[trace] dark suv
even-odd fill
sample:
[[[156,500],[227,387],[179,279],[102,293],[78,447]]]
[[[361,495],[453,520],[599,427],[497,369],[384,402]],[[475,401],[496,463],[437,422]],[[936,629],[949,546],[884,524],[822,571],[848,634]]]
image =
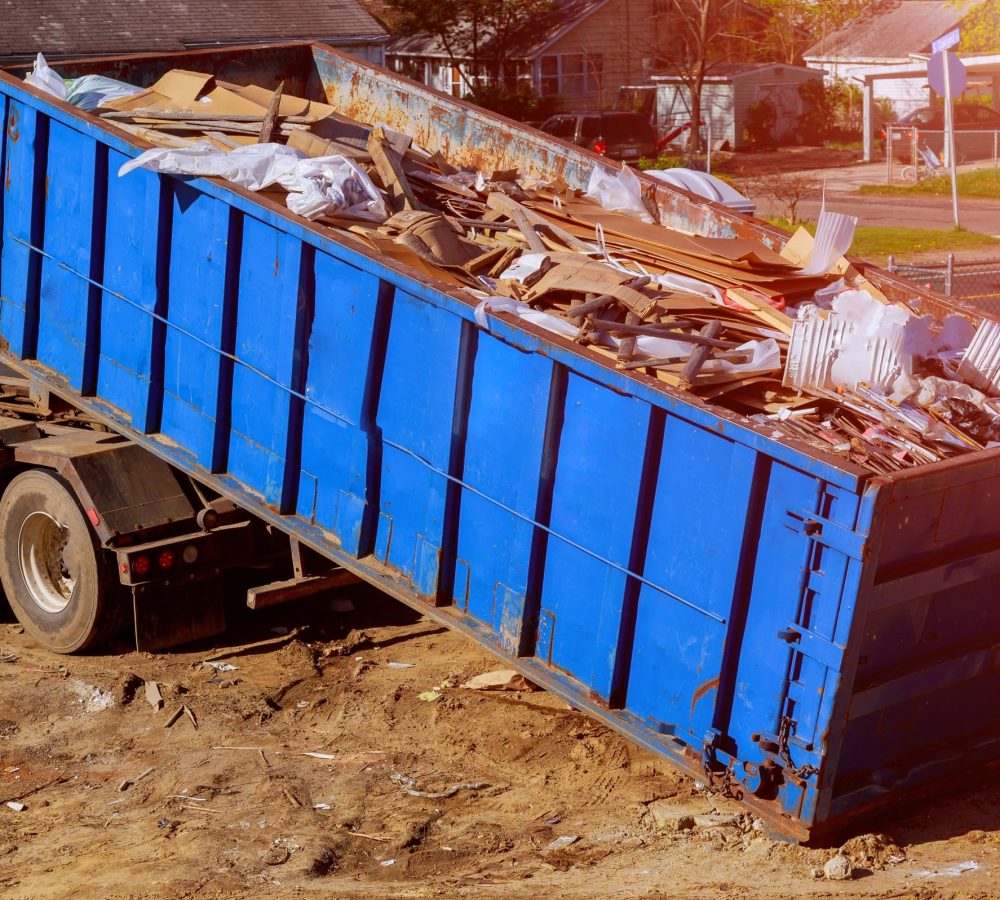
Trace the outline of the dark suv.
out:
[[[956,104],[954,108],[956,162],[962,162],[993,157],[994,143],[992,137],[972,132],[1000,132],[1000,113],[979,104]],[[941,158],[944,145],[944,110],[942,106],[919,108],[900,120],[892,128],[893,157],[908,163],[912,158],[912,128],[916,129],[918,146],[926,146]],[[881,137],[881,150],[886,153],[887,130],[883,129]]]
[[[641,157],[655,158],[656,154],[656,135],[654,129],[642,115],[632,112],[584,112],[554,116],[541,125],[541,130],[610,158],[631,162],[637,161]]]

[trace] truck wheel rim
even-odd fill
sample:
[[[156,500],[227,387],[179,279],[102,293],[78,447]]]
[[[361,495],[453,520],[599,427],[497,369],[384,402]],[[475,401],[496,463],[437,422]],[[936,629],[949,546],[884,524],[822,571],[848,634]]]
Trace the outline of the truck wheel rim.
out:
[[[70,604],[77,579],[69,572],[64,555],[69,532],[46,512],[33,512],[22,523],[18,539],[18,553],[22,578],[32,601],[44,611],[53,614],[61,613]]]

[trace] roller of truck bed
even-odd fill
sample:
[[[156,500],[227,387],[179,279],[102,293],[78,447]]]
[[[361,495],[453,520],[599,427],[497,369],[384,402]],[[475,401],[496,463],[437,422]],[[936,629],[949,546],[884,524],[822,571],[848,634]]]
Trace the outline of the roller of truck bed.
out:
[[[53,428],[37,407],[38,434],[12,425],[2,433],[10,521],[22,522],[7,565],[62,593],[24,614],[41,623],[76,602],[68,552],[101,561],[109,551],[131,572],[135,557],[101,511],[80,498],[88,474],[59,459],[62,428],[107,429],[169,464],[150,503],[165,522],[164,504],[180,494],[185,541],[219,527],[206,510],[235,509],[484,645],[548,689],[755,810],[777,832],[796,840],[831,833],[875,807],[992,770],[998,760],[1000,607],[991,586],[1000,570],[999,454],[951,424],[952,443],[894,445],[869,433],[817,443],[785,417],[741,413],[701,393],[707,350],[674,363],[634,365],[632,338],[648,337],[642,284],[608,288],[638,318],[574,319],[571,303],[546,307],[574,329],[543,328],[509,296],[492,308],[463,287],[367,246],[355,236],[293,214],[281,199],[213,178],[187,179],[139,169],[119,179],[117,171],[150,146],[141,138],[24,85],[20,73],[0,73],[4,128],[0,331],[3,362],[70,411]],[[342,116],[400,133],[445,163],[487,174],[514,171],[568,191],[587,188],[595,168],[616,175],[608,161],[318,45],[299,44],[59,63],[65,77],[97,72],[147,89],[172,69],[209,73],[228,84],[260,86],[331,106]],[[786,234],[638,175],[643,205],[661,224],[704,238],[746,238],[772,268]],[[978,316],[859,262],[854,274],[888,302],[920,300],[922,312],[962,315],[986,337]],[[788,344],[781,298],[735,293],[728,328],[750,310]],[[688,341],[730,360],[734,342],[687,329]],[[549,255],[554,232],[516,221],[508,228],[534,234]],[[589,337],[602,331],[620,336],[613,345]],[[98,467],[103,488],[115,468]]]

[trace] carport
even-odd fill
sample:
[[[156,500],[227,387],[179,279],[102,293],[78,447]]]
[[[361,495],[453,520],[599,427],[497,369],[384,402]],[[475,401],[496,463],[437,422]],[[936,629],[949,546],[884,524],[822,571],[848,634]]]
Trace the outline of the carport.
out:
[[[875,105],[875,82],[881,80],[926,78],[926,62],[914,60],[915,62],[886,67],[881,71],[863,76],[863,159],[867,162],[874,161],[875,131],[874,109]],[[969,84],[966,93],[971,89],[990,89],[992,108],[1000,112],[1000,54],[959,56],[967,71]],[[928,85],[928,105],[932,102],[934,93]]]

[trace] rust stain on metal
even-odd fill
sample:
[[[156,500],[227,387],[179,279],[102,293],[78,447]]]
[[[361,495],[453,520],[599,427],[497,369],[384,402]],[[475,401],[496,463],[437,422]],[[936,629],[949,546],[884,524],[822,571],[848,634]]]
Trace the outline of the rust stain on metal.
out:
[[[14,142],[19,141],[20,133],[18,125],[19,119],[17,109],[12,105],[7,123],[7,133],[10,139]]]
[[[712,691],[717,690],[720,682],[719,676],[705,682],[693,692],[690,712],[693,717],[696,704],[707,694]]]
[[[591,690],[588,695],[591,702],[595,705],[604,710],[610,710],[610,705],[602,696],[595,691]]]

